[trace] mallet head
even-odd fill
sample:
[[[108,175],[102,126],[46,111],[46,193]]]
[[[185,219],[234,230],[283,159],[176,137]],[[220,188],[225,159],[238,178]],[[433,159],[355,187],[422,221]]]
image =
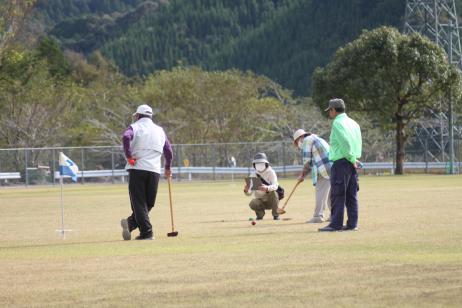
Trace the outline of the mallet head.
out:
[[[166,235],[169,237],[176,237],[178,235],[178,231],[174,231],[169,233]]]

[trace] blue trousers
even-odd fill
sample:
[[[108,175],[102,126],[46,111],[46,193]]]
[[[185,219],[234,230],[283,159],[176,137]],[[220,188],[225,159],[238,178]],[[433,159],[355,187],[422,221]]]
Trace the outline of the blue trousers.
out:
[[[357,227],[358,217],[358,205],[357,192],[359,191],[358,178],[358,174],[352,163],[345,159],[341,159],[334,162],[331,171],[330,182],[331,180],[331,221],[329,226],[335,229],[342,229],[344,218],[344,209],[346,206],[348,219],[346,225],[349,228],[353,228]]]

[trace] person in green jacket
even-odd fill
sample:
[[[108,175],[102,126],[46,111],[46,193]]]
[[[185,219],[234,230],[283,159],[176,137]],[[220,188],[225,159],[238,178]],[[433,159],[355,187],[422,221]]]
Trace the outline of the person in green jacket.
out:
[[[361,157],[362,147],[362,140],[360,127],[353,119],[349,118],[345,112],[345,103],[341,98],[330,99],[328,108],[325,111],[329,112],[329,118],[334,119],[330,136],[330,145],[329,160],[333,162],[330,179],[331,183],[331,221],[329,225],[318,230],[322,232],[329,232],[347,230],[357,230],[358,216],[358,202],[357,193],[359,189],[357,169],[360,162],[357,160]],[[348,218],[346,226],[343,226],[345,206],[346,207]]]

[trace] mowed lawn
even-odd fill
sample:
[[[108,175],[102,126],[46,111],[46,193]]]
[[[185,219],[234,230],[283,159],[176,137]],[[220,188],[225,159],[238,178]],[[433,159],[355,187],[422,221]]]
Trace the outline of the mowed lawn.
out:
[[[152,241],[122,241],[120,219],[127,216],[130,210],[126,185],[66,185],[64,191],[65,213],[65,228],[74,230],[63,241],[55,231],[60,227],[59,187],[19,188],[0,188],[0,306],[24,306],[183,307],[327,307],[462,307],[462,176],[441,176],[420,175],[396,177],[360,177],[360,232],[317,233],[317,228],[326,224],[305,224],[314,209],[314,188],[306,181],[293,196],[282,221],[272,221],[270,213],[253,227],[247,219],[253,216],[247,205],[251,199],[242,194],[242,182],[175,182],[173,188],[174,210],[179,237],[170,239],[165,235],[171,231],[168,207],[168,190],[165,180],[161,183],[157,203],[151,213],[156,239]],[[288,194],[296,180],[281,180]]]

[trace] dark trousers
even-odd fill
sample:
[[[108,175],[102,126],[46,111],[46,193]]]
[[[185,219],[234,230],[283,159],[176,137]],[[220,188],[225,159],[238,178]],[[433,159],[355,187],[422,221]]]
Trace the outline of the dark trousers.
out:
[[[129,169],[129,193],[132,211],[132,215],[127,218],[130,232],[131,231],[139,227],[141,237],[153,235],[152,226],[150,222],[149,215],[150,210],[152,209],[155,203],[160,175],[157,173],[143,170]]]
[[[358,217],[358,204],[357,193],[359,189],[357,172],[353,165],[347,159],[341,159],[334,162],[331,171],[330,182],[331,180],[331,222],[329,226],[336,229],[340,229],[343,227],[344,215],[344,209],[346,206],[348,218],[346,226],[350,228],[354,228],[357,227]]]

